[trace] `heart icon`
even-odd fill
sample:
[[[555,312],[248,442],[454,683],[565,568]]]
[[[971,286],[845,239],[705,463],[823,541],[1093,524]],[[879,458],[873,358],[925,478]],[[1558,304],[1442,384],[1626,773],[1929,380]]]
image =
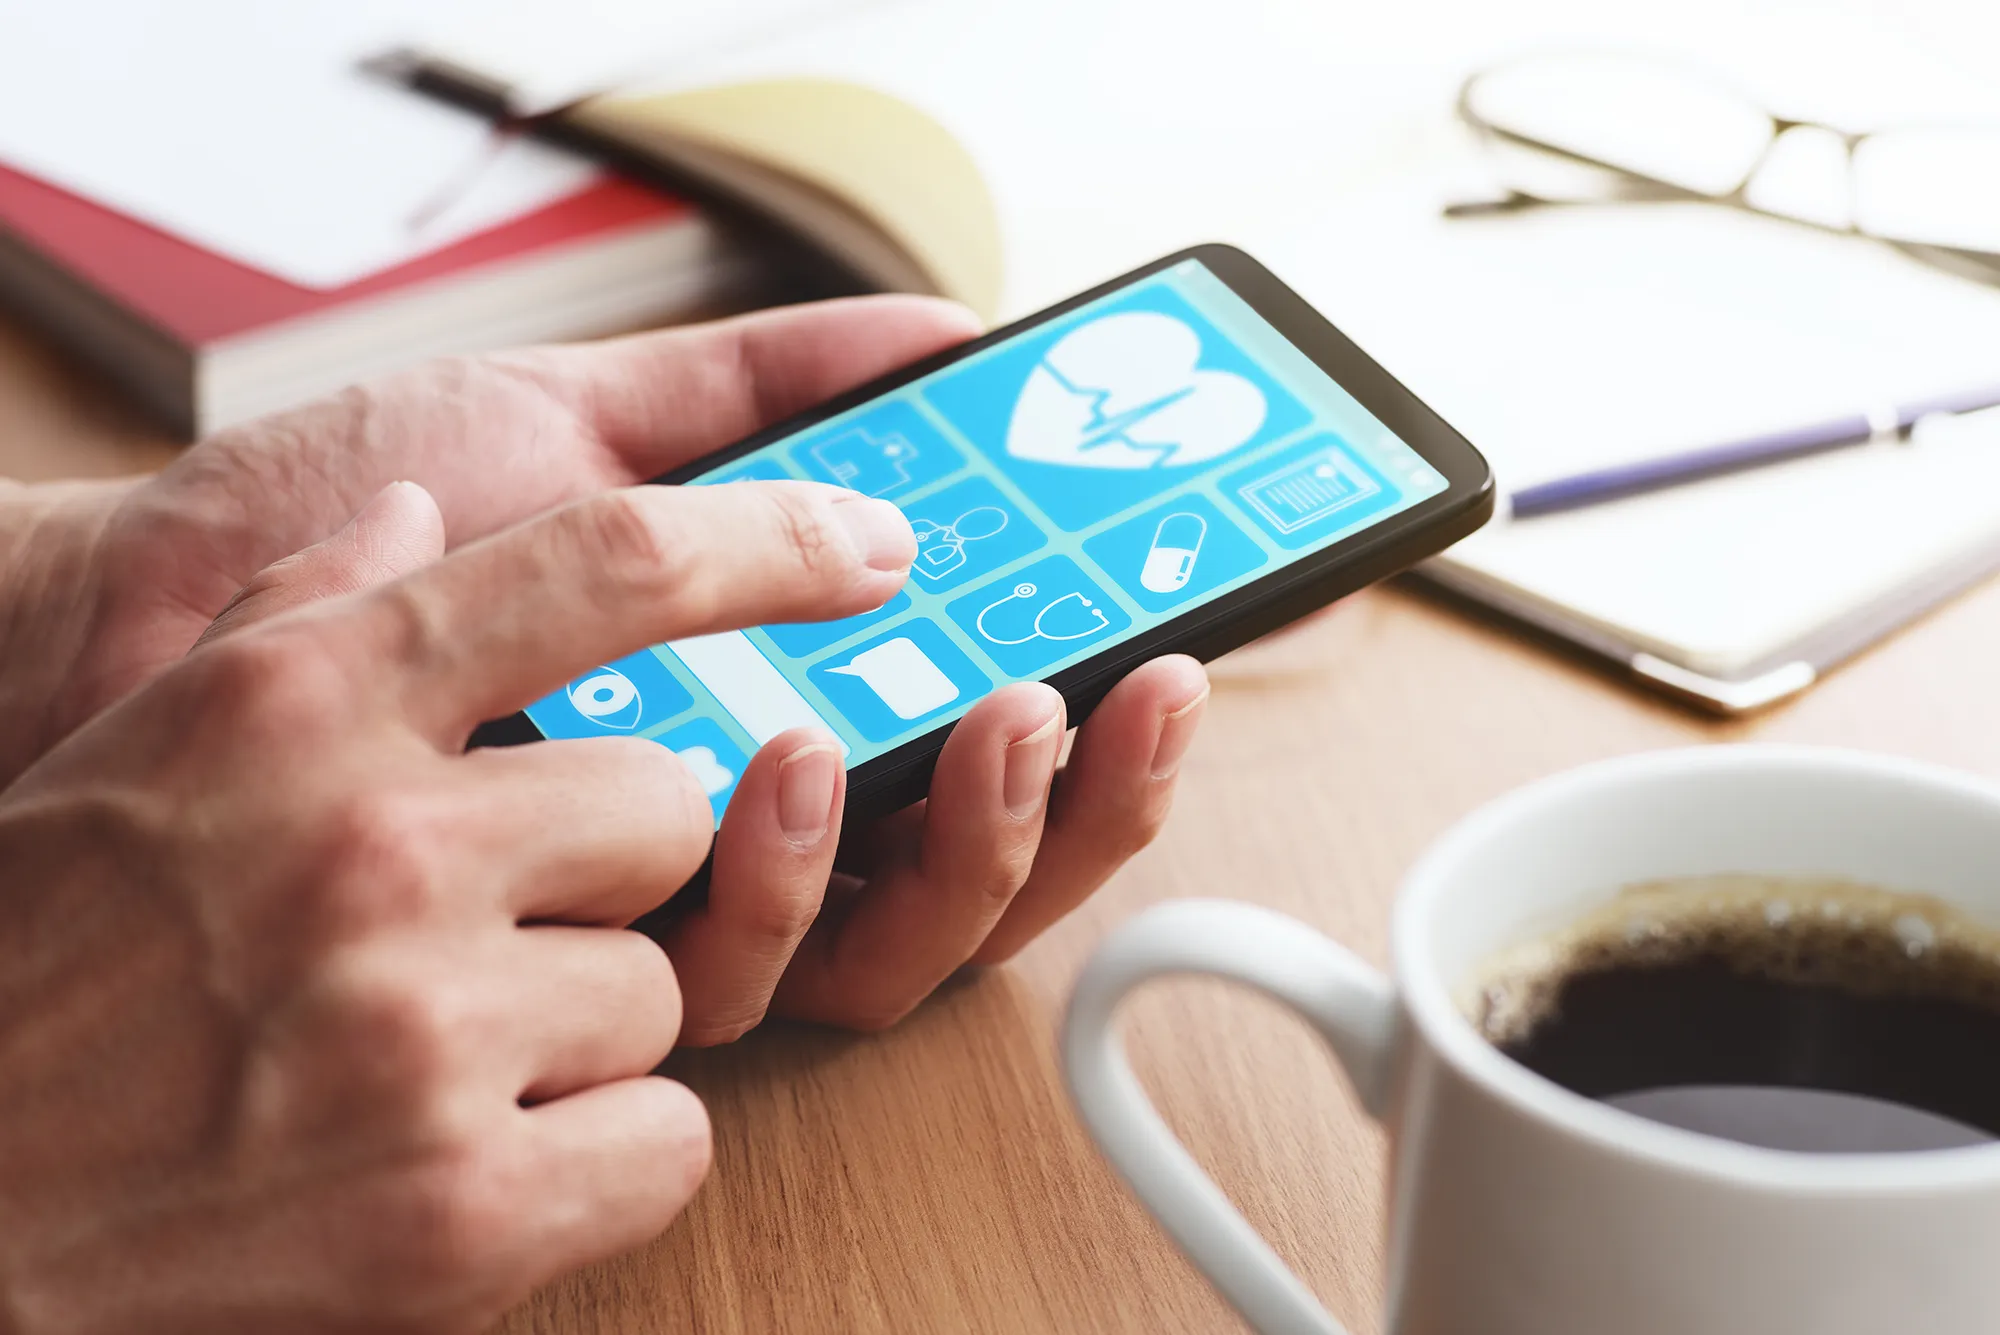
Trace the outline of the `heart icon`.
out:
[[[1114,469],[1184,467],[1217,458],[1247,443],[1262,425],[1268,408],[1263,393],[1250,381],[1234,373],[1200,368],[1201,342],[1195,331],[1179,319],[1157,312],[1128,312],[1105,316],[1078,327],[1057,341],[1031,372],[1015,404],[1008,430],[1007,452],[1014,457],[1057,466]]]

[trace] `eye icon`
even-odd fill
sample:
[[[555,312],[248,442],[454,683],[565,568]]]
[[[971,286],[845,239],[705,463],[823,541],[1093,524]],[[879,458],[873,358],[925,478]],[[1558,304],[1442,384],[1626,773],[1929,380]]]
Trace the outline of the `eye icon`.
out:
[[[574,682],[568,689],[568,698],[578,714],[603,728],[614,730],[630,730],[637,727],[644,706],[638,688],[629,678],[615,668],[604,666]]]

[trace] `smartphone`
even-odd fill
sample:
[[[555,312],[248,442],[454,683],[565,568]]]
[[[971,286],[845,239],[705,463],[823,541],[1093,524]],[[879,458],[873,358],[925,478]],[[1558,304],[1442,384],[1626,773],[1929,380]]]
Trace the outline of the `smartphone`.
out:
[[[513,717],[483,726],[474,745],[618,734],[647,738],[676,751],[704,784],[719,822],[748,757],[769,738],[801,723],[827,727],[847,748],[849,814],[872,815],[920,799],[951,724],[991,691],[1014,681],[1045,680],[1063,693],[1075,724],[1133,667],[1170,651],[1208,660],[1436,552],[1483,524],[1494,506],[1489,468],[1463,438],[1260,264],[1235,248],[1212,244],[1177,253],[950,351],[893,373],[660,479],[660,484],[723,485],[746,479],[812,478],[897,503],[919,537],[907,585],[877,610],[832,621],[770,625],[664,643],[594,669]]]

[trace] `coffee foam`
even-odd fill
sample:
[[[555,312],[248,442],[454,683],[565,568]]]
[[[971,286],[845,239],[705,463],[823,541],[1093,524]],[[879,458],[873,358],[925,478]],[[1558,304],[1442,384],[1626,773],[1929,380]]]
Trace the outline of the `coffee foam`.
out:
[[[1939,899],[1828,878],[1722,875],[1638,883],[1557,933],[1510,948],[1490,957],[1458,992],[1459,1008],[1488,1041],[1503,1046],[1521,1041],[1556,1011],[1567,983],[1578,976],[1614,970],[1718,963],[1740,973],[1795,984],[1834,986],[1857,995],[1933,996],[2000,1011],[2000,932]]]

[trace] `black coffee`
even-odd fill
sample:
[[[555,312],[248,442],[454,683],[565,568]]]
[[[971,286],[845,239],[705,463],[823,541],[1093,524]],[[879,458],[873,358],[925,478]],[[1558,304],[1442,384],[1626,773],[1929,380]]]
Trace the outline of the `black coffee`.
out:
[[[1508,954],[1489,966],[1468,1005],[1481,1031],[1513,1060],[1572,1090],[1660,1121],[1744,1142],[1809,1152],[1880,1152],[1959,1147],[2000,1138],[2000,936],[1937,901],[1835,882],[1708,878],[1637,887],[1559,937]]]

